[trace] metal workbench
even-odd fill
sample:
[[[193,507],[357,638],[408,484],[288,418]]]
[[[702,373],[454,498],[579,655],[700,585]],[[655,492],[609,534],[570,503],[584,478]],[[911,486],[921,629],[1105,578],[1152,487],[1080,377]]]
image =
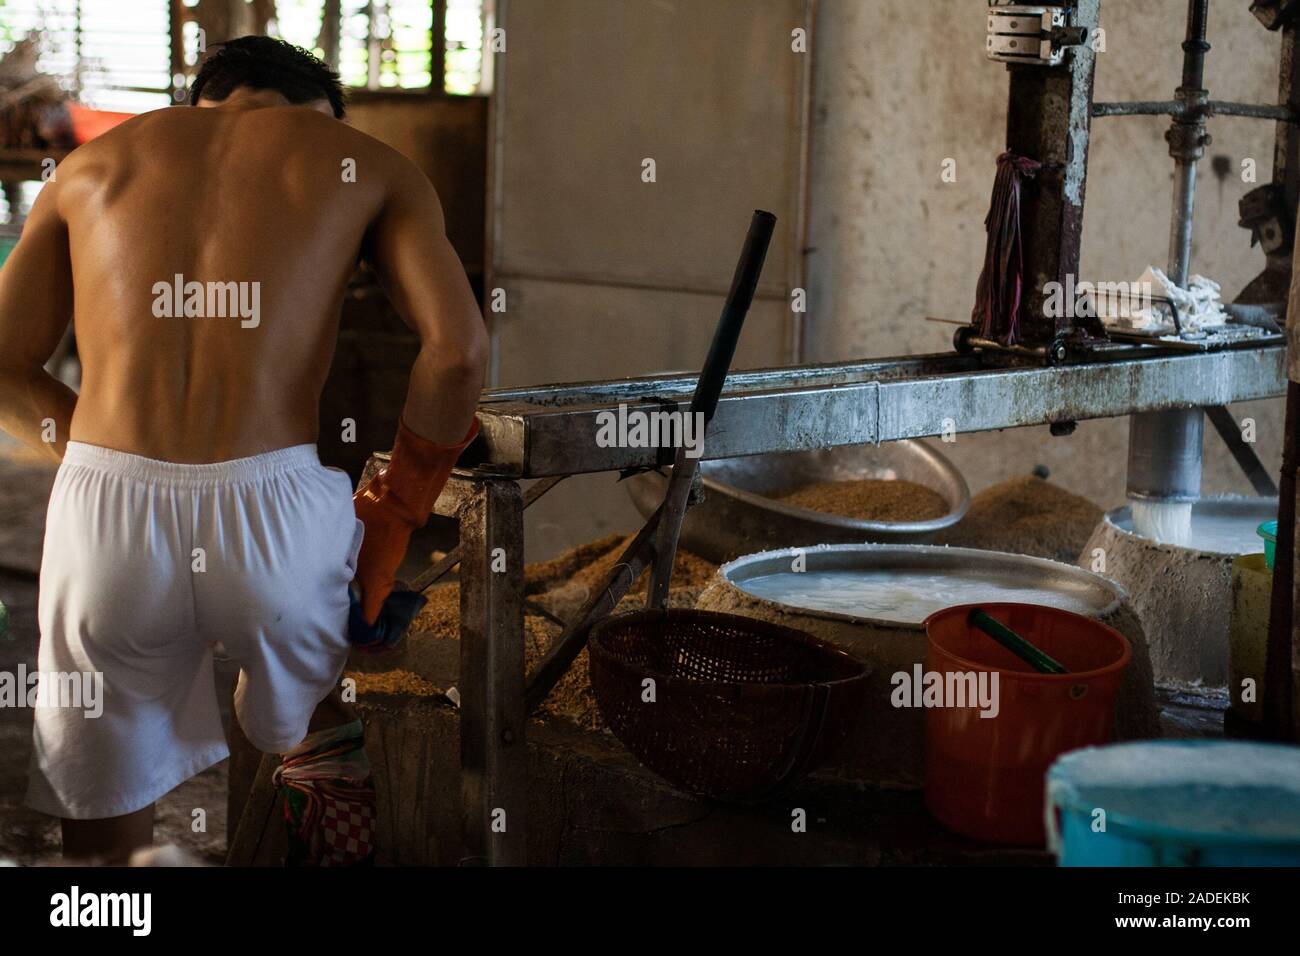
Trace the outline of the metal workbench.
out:
[[[486,391],[479,409],[483,438],[474,469],[457,471],[436,505],[437,514],[458,517],[463,558],[460,568],[460,667],[462,796],[465,863],[520,866],[526,862],[527,777],[524,633],[524,486],[526,480],[663,465],[672,449],[599,447],[597,415],[623,405],[669,410],[687,407],[695,377],[662,376]],[[1282,396],[1286,383],[1285,347],[1277,343],[1261,347],[1177,355],[1148,348],[1117,350],[1105,359],[1053,368],[1028,364],[987,365],[989,359],[953,353],[734,373],[728,380],[702,456],[711,459],[770,452],[879,442],[1128,415],[1134,412],[1210,406]]]

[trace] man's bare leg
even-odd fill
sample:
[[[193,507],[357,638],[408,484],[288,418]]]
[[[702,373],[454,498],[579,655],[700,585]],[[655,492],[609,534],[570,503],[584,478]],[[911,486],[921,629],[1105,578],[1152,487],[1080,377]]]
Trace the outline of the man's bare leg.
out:
[[[122,816],[91,820],[62,819],[63,856],[67,860],[96,860],[111,864],[125,864],[135,850],[153,845],[154,804]]]

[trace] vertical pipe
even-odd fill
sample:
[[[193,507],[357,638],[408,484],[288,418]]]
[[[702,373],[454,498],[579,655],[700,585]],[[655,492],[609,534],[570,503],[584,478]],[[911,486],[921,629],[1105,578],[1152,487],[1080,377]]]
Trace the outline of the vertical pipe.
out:
[[[1176,164],[1170,236],[1168,271],[1169,279],[1180,288],[1185,288],[1188,282],[1193,231],[1197,170],[1196,162],[1179,159]]]
[[[1099,333],[1095,318],[1076,317],[1067,309],[1053,316],[1045,303],[1052,283],[1064,288],[1078,282],[1094,82],[1098,56],[1086,42],[1071,49],[1062,65],[1054,68],[1016,64],[1009,65],[1009,95],[1005,145],[1011,153],[1039,161],[1043,166],[1021,193],[1020,226],[1024,253],[1023,272],[1025,297],[1020,319],[1020,342],[1032,346],[1043,346],[1082,327]],[[1073,5],[1073,25],[1093,32],[1099,25],[1101,0],[1077,0]]]
[[[1199,496],[1202,465],[1201,455],[1204,429],[1204,414],[1199,408],[1140,413],[1131,416],[1128,464],[1128,497],[1132,499],[1192,502]]]
[[[1182,115],[1174,117],[1169,140],[1176,163],[1168,271],[1169,279],[1181,288],[1186,286],[1189,273],[1198,160],[1203,148],[1200,144],[1204,123],[1203,116],[1199,112],[1192,116]],[[1210,47],[1206,37],[1208,13],[1208,0],[1189,0],[1186,37],[1182,45],[1184,56],[1182,79],[1177,98],[1185,108],[1199,106],[1206,95],[1203,85],[1205,57]]]
[[[1203,414],[1199,408],[1135,414],[1130,418],[1127,489],[1130,498],[1189,502],[1200,496]],[[1203,149],[1204,118],[1199,112],[1175,116],[1168,137],[1175,165],[1167,276],[1179,287],[1186,287],[1189,278],[1197,175],[1197,161]],[[1207,41],[1208,0],[1189,0],[1182,77],[1177,99],[1186,108],[1199,107],[1207,95],[1203,87],[1205,55],[1211,47]]]
[[[1182,79],[1182,87],[1190,89],[1200,89],[1203,85],[1205,55],[1210,48],[1207,38],[1209,0],[1189,0],[1186,37],[1182,46],[1184,53],[1184,61]]]

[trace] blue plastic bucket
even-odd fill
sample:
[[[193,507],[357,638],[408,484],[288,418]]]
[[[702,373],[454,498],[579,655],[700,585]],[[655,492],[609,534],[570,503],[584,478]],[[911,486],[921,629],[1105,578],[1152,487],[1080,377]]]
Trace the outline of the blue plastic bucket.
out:
[[[1248,742],[1196,740],[1192,741],[1145,741],[1078,750],[1059,758],[1047,775],[1047,824],[1049,845],[1061,866],[1300,866],[1300,747]]]

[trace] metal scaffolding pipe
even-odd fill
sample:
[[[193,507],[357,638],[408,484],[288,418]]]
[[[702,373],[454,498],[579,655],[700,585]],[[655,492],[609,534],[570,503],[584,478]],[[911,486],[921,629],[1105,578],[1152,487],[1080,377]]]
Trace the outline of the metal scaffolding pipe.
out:
[[[1194,408],[1136,414],[1131,419],[1127,478],[1129,499],[1193,502],[1199,497],[1201,480],[1204,415],[1200,408]]]
[[[1194,109],[1209,98],[1203,86],[1205,56],[1210,47],[1206,39],[1209,0],[1189,0],[1182,80],[1176,95],[1184,110],[1176,113],[1167,136],[1175,163],[1175,171],[1167,274],[1173,283],[1185,289],[1189,279],[1198,162],[1208,138],[1205,134],[1204,110]],[[1127,488],[1129,499],[1187,502],[1200,496],[1204,418],[1199,407],[1133,415],[1130,421]]]
[[[1197,170],[1196,160],[1177,160],[1174,184],[1167,277],[1178,287],[1185,288],[1188,284],[1193,233]]]

